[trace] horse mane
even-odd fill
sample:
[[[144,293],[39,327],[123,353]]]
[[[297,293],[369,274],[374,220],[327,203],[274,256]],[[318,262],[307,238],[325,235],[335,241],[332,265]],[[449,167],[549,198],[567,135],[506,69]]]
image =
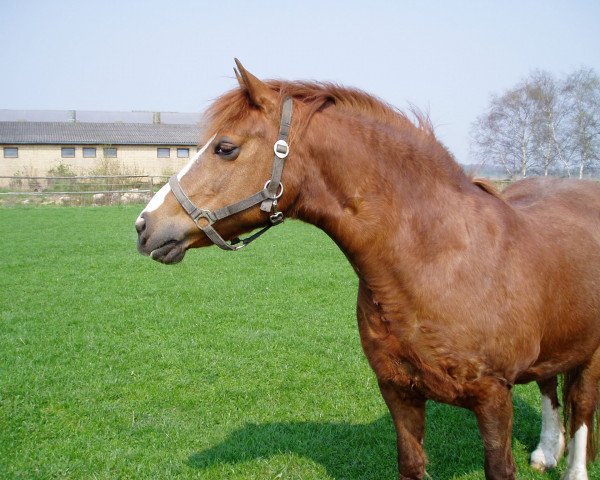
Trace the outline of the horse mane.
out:
[[[337,107],[346,111],[363,115],[375,121],[393,125],[401,129],[416,129],[426,135],[435,136],[433,127],[428,116],[416,108],[411,106],[410,112],[414,118],[414,123],[409,115],[377,97],[356,88],[345,87],[329,82],[314,82],[298,81],[296,82],[280,82],[279,90],[283,96],[289,96],[315,106],[317,110],[327,103],[333,104]]]

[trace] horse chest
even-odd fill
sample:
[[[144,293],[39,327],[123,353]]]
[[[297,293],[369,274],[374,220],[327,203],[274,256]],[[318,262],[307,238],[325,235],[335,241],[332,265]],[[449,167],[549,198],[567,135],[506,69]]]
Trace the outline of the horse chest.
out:
[[[429,336],[418,329],[407,325],[402,330],[374,312],[359,319],[359,328],[363,349],[371,366],[375,373],[379,382],[394,384],[395,388],[404,391],[408,395],[416,395],[446,403],[459,403],[465,391],[464,385],[479,378],[483,369],[477,361],[470,359],[462,359],[442,348],[433,346],[431,341],[434,336]]]

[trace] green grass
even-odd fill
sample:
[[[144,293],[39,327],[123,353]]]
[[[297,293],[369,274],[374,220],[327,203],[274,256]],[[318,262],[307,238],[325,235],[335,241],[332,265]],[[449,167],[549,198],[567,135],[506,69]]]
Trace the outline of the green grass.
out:
[[[313,227],[288,221],[243,251],[231,254],[214,248],[190,251],[182,264],[166,267],[136,254],[133,223],[141,207],[48,207],[0,209],[2,248],[0,264],[0,478],[147,479],[193,478],[210,479],[396,479],[394,431],[374,378],[361,351],[354,312],[357,280],[344,257],[328,238]],[[430,461],[428,471],[433,479],[483,479],[482,449],[472,413],[432,403],[428,406],[427,449]],[[533,386],[516,388],[514,449],[521,479],[559,479],[559,472],[539,475],[528,468],[528,455],[537,442],[540,421],[537,391]],[[600,475],[597,465],[589,478]]]

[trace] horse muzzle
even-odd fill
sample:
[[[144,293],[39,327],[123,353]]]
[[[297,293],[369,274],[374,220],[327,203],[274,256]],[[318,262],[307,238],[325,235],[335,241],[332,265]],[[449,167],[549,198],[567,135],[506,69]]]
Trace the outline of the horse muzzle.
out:
[[[170,228],[164,228],[159,231],[153,231],[145,214],[143,214],[135,221],[135,226],[138,236],[137,248],[140,253],[147,256],[161,263],[168,264],[174,264],[180,262],[184,257],[187,250],[187,242],[182,238],[177,238],[174,234],[174,230]]]

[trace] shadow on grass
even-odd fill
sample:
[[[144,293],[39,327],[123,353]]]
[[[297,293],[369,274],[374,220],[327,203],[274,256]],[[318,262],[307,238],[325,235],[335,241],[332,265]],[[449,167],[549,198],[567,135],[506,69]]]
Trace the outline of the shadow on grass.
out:
[[[390,479],[397,478],[397,473],[394,429],[389,415],[384,415],[371,423],[357,425],[344,423],[290,422],[255,424],[249,424],[233,433],[223,442],[209,449],[191,455],[187,463],[191,468],[203,469],[222,464],[236,464],[286,453],[308,458],[324,467],[330,477],[336,480]],[[429,460],[427,470],[432,479],[448,480],[461,475],[478,472],[483,479],[483,450],[474,415],[470,411],[429,402],[427,414],[427,427],[425,447]],[[517,396],[515,400],[515,425],[513,442],[519,442],[531,452],[537,444],[540,424],[539,414]],[[552,472],[543,477],[551,480],[560,478]]]

